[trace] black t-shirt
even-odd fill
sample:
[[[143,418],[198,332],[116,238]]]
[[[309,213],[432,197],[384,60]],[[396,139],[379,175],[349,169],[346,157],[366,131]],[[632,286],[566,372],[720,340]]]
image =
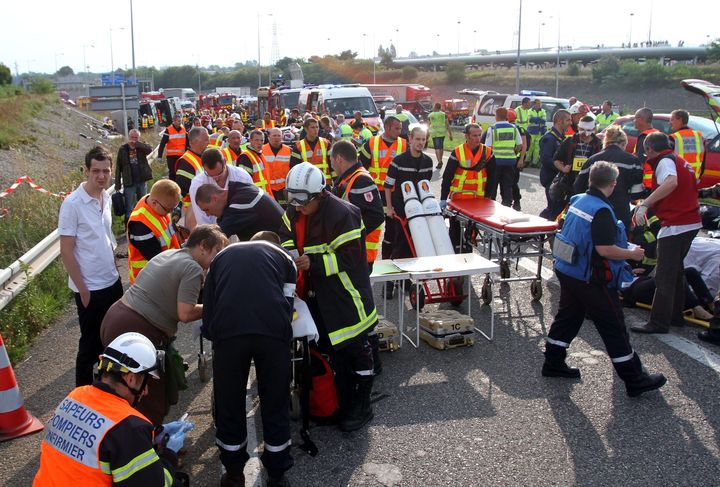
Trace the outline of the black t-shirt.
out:
[[[616,245],[617,224],[611,211],[605,207],[596,212],[591,225],[591,234],[593,245],[593,250],[591,262],[593,269],[593,280],[603,283],[607,282],[609,278],[607,260],[599,255],[596,250],[597,245],[603,246]],[[590,188],[587,193],[600,198],[610,206],[609,200],[598,189]]]

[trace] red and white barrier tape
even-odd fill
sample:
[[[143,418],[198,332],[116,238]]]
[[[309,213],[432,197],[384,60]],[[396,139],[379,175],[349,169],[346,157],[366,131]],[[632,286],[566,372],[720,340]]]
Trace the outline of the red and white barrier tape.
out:
[[[0,193],[0,199],[5,197],[14,192],[17,187],[24,183],[28,184],[31,188],[37,191],[47,194],[47,195],[63,199],[69,194],[64,192],[58,193],[53,193],[45,189],[33,182],[29,176],[22,176],[15,181],[11,186]],[[8,214],[8,210],[5,208],[0,208],[0,219],[4,217]]]

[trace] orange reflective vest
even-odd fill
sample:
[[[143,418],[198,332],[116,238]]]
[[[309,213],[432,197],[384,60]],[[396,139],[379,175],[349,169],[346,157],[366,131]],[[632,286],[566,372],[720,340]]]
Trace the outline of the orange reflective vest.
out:
[[[403,153],[406,149],[406,144],[404,138],[398,137],[392,144],[388,146],[381,136],[377,135],[369,139],[370,147],[372,151],[372,158],[369,167],[369,171],[381,194],[384,192],[384,182],[387,176],[389,166],[393,158],[397,155]],[[381,150],[381,144],[385,147]]]
[[[329,143],[326,139],[319,137],[316,142],[315,149],[311,149],[306,139],[303,139],[298,142],[298,151],[304,161],[310,162],[320,169],[325,176],[327,186],[331,185],[332,179],[332,170],[330,166],[327,151]]]
[[[466,144],[462,144],[455,149],[454,154],[459,163],[452,181],[450,191],[450,199],[468,199],[484,197],[485,187],[487,176],[485,166],[479,171],[470,169],[482,162],[487,162],[492,154],[491,148],[481,144],[474,156]]]
[[[652,168],[648,162],[643,162],[643,179],[642,183],[645,188],[652,190],[652,180],[653,172]],[[638,139],[640,135],[647,135],[651,133],[658,132],[658,130],[653,127],[645,130],[639,134]],[[633,154],[637,156],[638,153],[637,142],[633,150]]]
[[[179,157],[186,151],[186,137],[187,135],[185,127],[181,125],[180,129],[176,129],[172,123],[166,130],[168,137],[168,141],[166,145],[166,155],[169,157]]]
[[[137,221],[143,224],[151,230],[154,236],[160,244],[162,252],[169,249],[179,249],[180,245],[174,231],[170,215],[159,215],[147,202],[147,195],[138,202],[130,216],[129,222]],[[128,255],[129,277],[130,282],[134,283],[139,272],[145,267],[148,262],[142,254],[135,246],[132,240],[128,234]]]
[[[262,153],[259,154],[253,150],[249,149],[243,152],[252,161],[252,176],[254,184],[257,186],[270,196],[274,197],[270,190],[270,185],[269,168]]]
[[[190,150],[187,150],[178,160],[176,163],[176,169],[178,168],[182,160],[186,161],[193,167],[194,171],[190,173],[184,170],[176,170],[176,177],[179,176],[185,177],[191,181],[197,173],[202,170],[202,164],[201,157]],[[183,206],[185,210],[191,205],[191,201],[189,193],[183,197]]]
[[[283,144],[276,155],[269,143],[263,146],[262,152],[266,162],[269,167],[270,189],[275,192],[285,190],[287,173],[289,172],[289,166],[292,152],[289,146]]]
[[[210,136],[209,147],[213,148],[217,148],[219,149],[222,145],[224,141],[224,134],[222,131],[218,131]]]
[[[383,226],[382,224],[373,230],[368,232],[366,236],[366,246],[367,260],[370,264],[375,261],[377,257],[380,244],[380,239]],[[373,178],[368,171],[363,167],[360,167],[336,185],[341,188],[346,182],[345,190],[341,198],[349,202],[349,197],[353,184],[360,176],[365,175],[370,178]]]
[[[276,126],[274,120],[270,120],[269,122],[266,122],[263,118],[262,123],[262,129],[264,130],[269,128],[273,128]]]
[[[240,147],[240,153],[236,152],[228,146],[222,149],[221,150],[221,154],[222,153],[226,163],[237,167],[237,160],[242,152],[242,147]]]
[[[48,421],[41,446],[40,468],[33,482],[34,487],[83,485],[102,486],[110,486],[127,478],[137,471],[159,460],[153,447],[139,457],[132,469],[112,471],[109,463],[100,461],[100,448],[107,433],[116,425],[132,415],[150,423],[148,419],[135,409],[124,398],[89,385],[76,388],[57,407],[52,418]]]
[[[674,152],[681,157],[687,162],[691,164],[694,170],[696,179],[699,180],[701,176],[703,156],[704,156],[704,144],[703,137],[701,133],[688,127],[685,127],[669,135],[674,139],[675,145]]]

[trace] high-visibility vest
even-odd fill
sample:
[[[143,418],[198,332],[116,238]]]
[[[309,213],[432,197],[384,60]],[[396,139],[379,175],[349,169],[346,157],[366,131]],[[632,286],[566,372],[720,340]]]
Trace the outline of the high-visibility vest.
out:
[[[339,126],[341,137],[342,139],[349,140],[353,138],[353,130],[347,123],[343,123]]]
[[[209,147],[213,148],[217,148],[219,149],[222,145],[224,141],[224,133],[220,131],[215,133],[210,136]]]
[[[280,126],[283,127],[287,126],[287,116],[284,109],[282,109],[280,114],[279,123]]]
[[[428,119],[430,123],[429,128],[429,135],[431,138],[444,137],[446,133],[446,114],[441,111],[433,111],[428,114]]]
[[[286,188],[286,179],[289,167],[291,156],[291,148],[283,144],[277,154],[274,153],[269,143],[263,146],[262,152],[266,162],[269,167],[270,187],[271,191],[280,191]]]
[[[183,176],[190,180],[192,180],[198,172],[202,170],[202,162],[200,157],[190,150],[187,150],[176,163],[176,168],[179,167],[182,160],[186,161],[192,166],[194,170],[192,174],[184,170],[176,170],[176,176]],[[189,193],[183,197],[183,206],[185,210],[191,205],[191,201]]]
[[[332,170],[330,166],[327,153],[328,145],[328,141],[322,137],[318,137],[314,150],[311,150],[309,145],[305,139],[300,140],[298,143],[299,152],[303,161],[311,162],[322,171],[326,179],[326,184],[330,185],[332,181]]]
[[[260,122],[262,122],[262,129],[274,128],[275,126],[275,121],[273,120],[268,121],[270,122],[266,122],[264,119]]]
[[[527,131],[529,123],[530,113],[530,108],[524,108],[521,106],[515,107],[516,116],[517,114],[515,125],[522,128]]]
[[[675,140],[675,145],[674,152],[681,157],[687,162],[691,164],[695,172],[695,177],[699,180],[701,176],[702,164],[704,152],[704,143],[702,134],[695,130],[685,127],[669,135]]]
[[[179,242],[175,234],[170,215],[159,215],[147,202],[148,196],[144,196],[137,204],[132,212],[128,222],[136,221],[142,223],[152,231],[153,235],[158,241],[161,247],[161,251],[180,248]],[[132,239],[128,236],[128,255],[129,277],[131,284],[134,283],[139,272],[145,267],[148,262],[142,254],[135,246]]]
[[[652,168],[648,162],[643,162],[643,179],[642,183],[644,187],[651,190],[652,188],[652,180],[653,172]],[[653,127],[645,130],[638,135],[646,135],[655,132],[659,131]],[[634,156],[638,154],[638,145],[636,144],[633,151]]]
[[[252,162],[252,176],[254,184],[257,186],[270,196],[274,197],[269,187],[270,182],[269,169],[262,153],[259,154],[251,149],[244,151],[244,152]]]
[[[492,127],[492,150],[497,162],[497,160],[510,160],[514,166],[516,159],[515,147],[516,145],[517,130],[514,126],[506,127],[498,127],[497,125]]]
[[[372,158],[369,167],[369,171],[381,194],[384,190],[384,183],[387,176],[388,169],[392,160],[395,156],[404,152],[406,148],[405,140],[399,137],[389,146],[386,146],[385,150],[380,150],[380,143],[387,144],[382,140],[382,136],[378,135],[371,138],[369,142],[372,152]]]
[[[619,116],[617,113],[611,111],[609,115],[602,112],[596,116],[597,130],[599,132],[603,130],[612,124]]]
[[[493,153],[491,149],[481,144],[474,157],[471,152],[466,143],[457,147],[453,153],[458,161],[458,165],[453,178],[450,190],[450,199],[468,199],[484,197],[485,186],[487,178],[487,174],[484,166],[481,171],[469,170],[481,162],[487,161]]]
[[[375,261],[377,257],[380,244],[380,239],[383,225],[382,224],[375,229],[370,231],[366,234],[366,246],[367,260],[370,264]],[[372,177],[368,171],[364,167],[360,167],[355,171],[339,182],[338,186],[341,186],[347,182],[347,185],[341,198],[349,202],[349,196],[352,186],[359,176],[366,175]]]
[[[140,123],[141,129],[147,129],[148,127],[148,119],[147,115],[143,115]]]
[[[137,457],[132,469],[125,469],[112,471],[109,463],[100,461],[100,449],[106,434],[119,423],[131,416],[135,416],[150,424],[149,420],[121,397],[93,386],[89,385],[76,388],[57,407],[52,418],[47,423],[41,447],[40,467],[33,484],[38,487],[52,485],[64,486],[75,485],[112,486],[115,479],[118,483],[134,473],[160,460],[153,448]],[[93,417],[97,419],[87,420]],[[82,434],[76,434],[79,430]]]
[[[166,155],[169,157],[179,157],[186,151],[186,141],[187,133],[185,127],[181,125],[180,129],[176,129],[173,124],[167,127],[166,131],[168,135],[168,141],[166,145]]]
[[[226,162],[226,163],[230,164],[237,167],[237,160],[240,154],[244,149],[240,146],[240,153],[237,153],[228,146],[220,150],[222,154]]]

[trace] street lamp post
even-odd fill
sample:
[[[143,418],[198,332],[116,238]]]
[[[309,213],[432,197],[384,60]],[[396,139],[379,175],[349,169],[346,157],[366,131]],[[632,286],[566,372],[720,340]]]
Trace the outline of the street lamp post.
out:
[[[438,34],[440,33],[436,34],[436,50],[437,54],[439,54],[439,50],[440,34]]]
[[[111,25],[110,30],[110,57],[111,69],[110,71],[112,79],[114,80],[114,69],[113,48],[113,31],[120,30],[124,30],[124,27],[120,27],[114,28]]]
[[[558,27],[557,28],[557,46],[556,63],[555,84],[555,97],[559,97],[559,80],[560,58],[560,17],[558,14],[557,23]]]
[[[629,38],[629,47],[632,47],[632,35],[633,21],[634,13],[631,12],[630,15],[630,19]]]
[[[538,10],[538,49],[542,48],[541,47],[541,38],[542,24],[543,26],[542,22],[542,10]]]
[[[133,76],[136,85],[138,85],[138,81],[135,60],[134,37],[134,33],[133,10],[133,2],[134,1],[130,0],[130,12],[131,42],[132,64]]]
[[[87,64],[86,57],[86,47],[90,47],[92,48],[96,47],[92,44],[88,44],[90,45],[83,44],[83,67],[86,74],[86,81],[89,76],[89,65]]]
[[[363,54],[362,58],[365,59],[366,59],[366,42],[367,34],[365,33],[362,34],[363,39],[362,43],[363,49]]]
[[[476,52],[477,50],[477,29],[473,30],[473,52]]]
[[[458,27],[457,48],[457,53],[458,57],[460,53],[460,44],[461,30],[460,25],[461,27],[461,22],[459,19],[457,22]]]
[[[521,41],[522,7],[522,0],[519,0],[518,28],[518,38],[516,60],[516,93],[519,93],[520,89],[520,51]]]
[[[399,57],[399,29],[397,28],[395,29],[396,35],[396,43],[395,47],[396,57]]]

